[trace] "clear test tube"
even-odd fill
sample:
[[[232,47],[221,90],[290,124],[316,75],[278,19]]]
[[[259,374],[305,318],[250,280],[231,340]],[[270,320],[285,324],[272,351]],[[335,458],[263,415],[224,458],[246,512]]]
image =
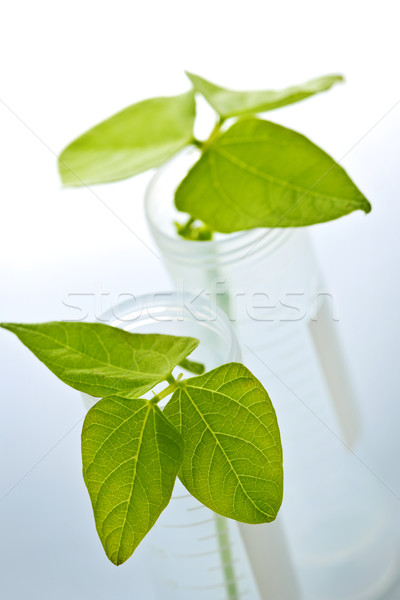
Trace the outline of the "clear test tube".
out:
[[[213,240],[197,242],[183,239],[177,235],[173,222],[186,219],[174,207],[174,192],[178,183],[196,158],[196,152],[188,151],[173,160],[156,174],[147,191],[145,206],[150,229],[175,286],[194,297],[203,297],[224,309],[237,332],[242,350],[243,361],[264,384],[274,403],[280,426],[284,453],[285,491],[281,517],[305,600],[367,600],[378,598],[398,577],[399,543],[383,485],[357,457],[357,443],[360,433],[359,411],[347,366],[343,359],[327,294],[306,229],[251,230],[229,235],[216,234]]]

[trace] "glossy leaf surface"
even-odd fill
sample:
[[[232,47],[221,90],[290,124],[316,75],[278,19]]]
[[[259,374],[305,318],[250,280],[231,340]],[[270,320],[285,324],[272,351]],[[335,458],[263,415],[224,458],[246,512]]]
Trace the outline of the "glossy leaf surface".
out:
[[[335,74],[319,77],[298,85],[275,91],[234,91],[216,85],[197,75],[186,72],[193,85],[196,92],[201,93],[210,104],[219,114],[222,118],[226,118],[248,114],[260,113],[271,110],[303,100],[315,94],[329,90],[335,84],[343,81],[343,76]]]
[[[182,459],[182,441],[178,432],[167,420],[157,406],[144,399],[127,399],[111,396],[100,401],[87,413],[82,432],[83,475],[91,499],[97,530],[107,556],[116,566],[125,562],[154,524],[162,511],[169,502],[178,470]]]
[[[247,368],[237,363],[231,363],[217,368],[201,376],[185,380],[164,409],[164,414],[181,434],[184,441],[184,455],[179,477],[190,493],[212,510],[224,516],[248,523],[264,523],[274,520],[281,505],[283,490],[282,452],[279,429],[275,412],[267,392]]]
[[[213,141],[176,190],[175,201],[177,208],[203,221],[214,230],[225,233],[260,227],[298,227],[333,220],[359,209],[369,213],[371,205],[340,165],[320,148],[303,135],[274,123],[254,118],[247,118],[237,122],[227,131]]]
[[[11,331],[56,375],[63,381],[72,387],[93,396],[98,397],[115,394],[130,398],[138,397],[151,389],[158,383],[166,379],[176,365],[194,350],[199,342],[193,338],[156,334],[140,334],[130,333],[118,328],[98,323],[50,322],[39,324],[1,324],[2,327]]]
[[[173,97],[152,98],[133,105],[102,122],[79,137],[64,149],[59,158],[59,171],[64,186],[80,186],[121,180],[162,164],[190,142],[193,136],[192,132],[195,115],[195,107],[193,91]]]

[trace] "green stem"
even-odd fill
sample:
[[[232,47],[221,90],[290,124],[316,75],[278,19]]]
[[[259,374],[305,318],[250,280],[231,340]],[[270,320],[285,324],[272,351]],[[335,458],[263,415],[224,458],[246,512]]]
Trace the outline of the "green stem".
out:
[[[194,224],[197,219],[191,216],[190,216],[187,222],[183,224],[176,222],[175,223],[178,235],[186,239],[194,241],[208,241],[212,240],[213,232],[207,225],[203,224],[194,228]],[[203,154],[207,149],[219,135],[221,128],[225,121],[222,117],[215,123],[214,127],[206,141],[199,140],[193,136],[191,143],[192,144],[200,149]]]
[[[224,574],[228,600],[240,600],[238,591],[233,563],[229,536],[228,523],[227,519],[219,515],[215,515],[215,521],[221,561]]]
[[[190,216],[186,223],[180,227],[179,234],[183,237],[185,237],[189,235],[191,231],[192,227],[196,219],[195,218]]]
[[[209,145],[213,142],[216,137],[218,137],[221,128],[224,122],[224,118],[220,118],[215,125],[210,135],[207,140],[203,143],[202,150],[205,151]]]
[[[181,374],[175,379],[171,373],[166,379],[170,385],[168,386],[158,394],[153,397],[150,402],[154,404],[158,404],[162,399],[168,396],[174,392],[180,384],[181,379],[183,374]]]
[[[225,121],[226,120],[221,117],[216,123],[207,140],[203,141],[193,137],[190,143],[197,147],[204,152],[208,146],[219,134],[221,128]]]
[[[240,600],[232,557],[229,535],[228,522],[226,518],[216,514],[215,519],[216,530],[222,568],[223,570],[227,594],[227,600]],[[199,140],[193,140],[193,144],[200,148],[203,153],[218,135],[225,120],[221,117],[214,127],[208,139],[204,142],[199,142]],[[178,232],[182,237],[189,237],[192,226],[196,219],[191,216],[187,221]],[[226,291],[221,299],[219,294],[218,297],[219,303],[225,312],[229,313],[229,293]],[[218,272],[216,267],[215,273],[217,276]]]
[[[200,140],[196,139],[198,138],[193,138],[191,141],[192,144],[200,149],[202,149],[204,145],[204,142]]]

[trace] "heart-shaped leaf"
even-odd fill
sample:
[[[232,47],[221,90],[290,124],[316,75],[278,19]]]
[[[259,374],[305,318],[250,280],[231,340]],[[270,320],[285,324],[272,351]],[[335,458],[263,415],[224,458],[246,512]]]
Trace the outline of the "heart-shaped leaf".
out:
[[[291,227],[304,226],[336,219],[358,209],[369,212],[372,206],[352,181],[343,168],[321,149],[301,134],[274,123],[254,118],[246,118],[236,123],[227,131],[213,141],[176,190],[175,201],[177,208],[203,221],[215,231],[227,233],[259,227]]]
[[[0,326],[11,331],[56,375],[64,382],[76,389],[96,397],[114,394],[132,398],[140,396],[168,377],[175,366],[195,349],[199,342],[193,338],[156,334],[146,334],[130,333],[118,328],[99,323],[51,322],[39,324],[19,324],[5,323]]]
[[[87,414],[82,431],[82,454],[84,479],[91,498],[97,530],[108,558],[117,566],[126,561],[153,525],[170,500],[176,476],[182,460],[182,440],[175,428],[170,424],[156,405],[144,399],[128,399],[110,396],[99,401]]]
[[[193,124],[195,116],[195,105],[193,91],[171,97],[152,98],[133,105],[118,113],[89,130],[66,147],[59,157],[59,171],[64,186],[81,186],[120,180],[160,165],[189,143],[193,137]]]
[[[187,75],[191,81],[196,91],[202,94],[209,103],[219,114],[223,118],[227,118],[247,114],[260,113],[271,110],[300,101],[318,93],[329,90],[334,84],[343,81],[342,75],[328,75],[313,79],[304,83],[281,90],[275,91],[234,91],[216,85],[197,75],[187,72]]]
[[[224,516],[248,523],[262,523],[272,521],[276,516],[282,501],[283,483],[282,452],[279,429],[275,412],[267,392],[247,368],[237,363],[231,363],[217,368],[201,376],[185,380],[165,407],[164,414],[181,434],[184,441],[184,455],[179,477],[190,493],[212,510]]]

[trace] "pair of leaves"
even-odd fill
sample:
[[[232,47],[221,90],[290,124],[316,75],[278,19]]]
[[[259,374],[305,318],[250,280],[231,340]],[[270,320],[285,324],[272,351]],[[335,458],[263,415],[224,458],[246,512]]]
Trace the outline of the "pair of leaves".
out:
[[[120,564],[128,558],[153,525],[169,501],[177,473],[188,490],[205,505],[224,516],[250,523],[269,522],[275,518],[282,500],[283,479],[280,435],[275,413],[267,393],[259,382],[243,365],[232,363],[181,383],[162,413],[154,402],[134,396],[140,390],[149,389],[163,378],[169,378],[172,368],[179,363],[186,368],[200,373],[202,367],[185,358],[197,345],[198,341],[191,338],[149,334],[132,334],[101,324],[55,322],[36,325],[4,324],[0,326],[15,333],[24,344],[61,379],[79,390],[107,394],[87,413],[82,432],[83,474],[91,499],[98,533],[108,557],[114,564]],[[129,379],[126,386],[121,383],[125,376]],[[129,370],[129,359],[134,367]]]
[[[248,523],[264,523],[274,520],[282,501],[283,484],[282,453],[279,430],[274,410],[267,394],[263,387],[243,365],[232,363],[218,368],[202,376],[186,380],[183,387],[177,389],[162,413],[156,405],[144,399],[127,400],[120,397],[109,396],[99,401],[87,414],[82,433],[82,451],[85,481],[90,494],[98,533],[108,557],[115,564],[121,564],[130,556],[169,502],[177,473],[190,493],[212,510],[224,516]]]
[[[129,177],[164,163],[181,149],[192,142],[195,113],[194,90],[186,93],[171,97],[152,98],[133,105],[118,113],[89,130],[66,147],[59,157],[59,171],[63,184],[67,186],[79,186],[116,181]],[[295,102],[314,94],[329,89],[335,82],[343,80],[340,76],[328,76],[316,79],[301,85],[278,92],[235,92],[220,88],[193,74],[187,73],[194,86],[195,91],[202,93],[209,102],[223,116],[231,116],[251,112],[260,112]]]

